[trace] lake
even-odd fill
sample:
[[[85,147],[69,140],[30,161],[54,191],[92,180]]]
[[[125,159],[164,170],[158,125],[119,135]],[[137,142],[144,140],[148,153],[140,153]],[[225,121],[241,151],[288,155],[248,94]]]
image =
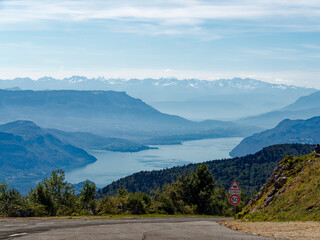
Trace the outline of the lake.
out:
[[[115,152],[101,150],[88,152],[97,158],[97,161],[82,168],[66,173],[66,180],[72,183],[77,183],[88,179],[96,183],[97,187],[103,187],[112,182],[136,172],[148,170],[157,170],[165,168],[169,168],[175,166],[179,166],[191,163],[196,163],[219,159],[230,158],[229,152],[244,138],[222,138],[199,140],[191,141],[187,141],[180,145],[157,145],[151,147],[158,147],[158,149],[152,149],[144,151],[131,153]]]

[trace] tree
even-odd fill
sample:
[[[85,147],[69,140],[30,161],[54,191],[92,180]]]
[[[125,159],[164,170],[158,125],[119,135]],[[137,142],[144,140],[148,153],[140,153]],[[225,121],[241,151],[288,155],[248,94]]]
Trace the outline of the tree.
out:
[[[198,166],[197,171],[194,177],[195,184],[196,188],[194,192],[195,192],[195,203],[198,207],[198,212],[202,214],[203,213],[208,213],[210,212],[209,208],[215,191],[216,185],[213,174],[211,174],[206,164],[202,164]]]
[[[20,211],[23,207],[24,203],[22,198],[18,191],[13,188],[10,188],[6,183],[2,183],[1,185],[0,183],[0,215],[11,217],[16,217],[21,216]]]
[[[158,194],[157,198],[164,204],[161,204],[165,206],[169,204],[171,214],[173,210],[182,213],[193,213],[195,208],[197,213],[204,214],[211,214],[213,211],[212,206],[213,208],[212,202],[214,199],[216,185],[213,174],[211,174],[206,164],[202,164],[197,167],[197,171],[187,175],[180,175],[177,181],[170,184],[164,186],[162,192]]]
[[[67,215],[72,213],[75,209],[76,196],[74,195],[73,185],[68,184],[65,180],[65,175],[64,171],[60,170],[54,170],[51,175],[50,178],[46,178],[41,181],[36,188],[31,190],[29,194],[29,198],[36,210],[39,206],[43,206],[48,215],[53,215],[51,216],[60,215]]]
[[[96,207],[96,203],[95,199],[96,189],[95,183],[90,183],[89,180],[86,180],[83,184],[83,185],[80,191],[80,196],[79,198],[80,206],[83,210],[87,210],[92,212],[94,214],[96,213],[95,209]]]

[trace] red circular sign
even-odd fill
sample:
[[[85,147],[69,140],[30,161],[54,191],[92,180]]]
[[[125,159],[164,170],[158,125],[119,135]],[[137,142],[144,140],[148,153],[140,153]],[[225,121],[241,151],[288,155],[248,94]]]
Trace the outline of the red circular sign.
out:
[[[240,196],[236,195],[238,194],[234,194],[232,195],[231,195],[229,200],[232,205],[238,205],[240,202]]]

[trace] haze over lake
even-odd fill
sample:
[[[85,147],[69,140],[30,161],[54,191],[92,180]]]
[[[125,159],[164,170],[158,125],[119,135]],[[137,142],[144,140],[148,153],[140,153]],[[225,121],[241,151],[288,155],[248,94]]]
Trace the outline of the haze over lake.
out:
[[[99,160],[94,163],[86,166],[86,167],[69,172],[66,173],[66,179],[72,183],[77,183],[88,179],[95,182],[98,187],[102,187],[116,180],[139,171],[152,170],[157,170],[165,168],[169,168],[175,166],[179,166],[191,163],[196,163],[211,160],[228,158],[230,157],[229,153],[243,138],[235,137],[237,138],[221,138],[189,141],[185,142],[181,145],[157,145],[158,149],[152,149],[144,151],[131,153],[104,151],[88,151]]]

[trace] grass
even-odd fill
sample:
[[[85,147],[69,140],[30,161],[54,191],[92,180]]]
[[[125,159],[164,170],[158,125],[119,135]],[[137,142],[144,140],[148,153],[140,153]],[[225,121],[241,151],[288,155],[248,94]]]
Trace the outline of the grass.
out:
[[[282,172],[282,176],[287,177],[288,179],[285,185],[280,190],[286,188],[281,194],[275,196],[272,202],[267,207],[262,207],[264,202],[263,200],[266,199],[268,194],[274,189],[273,185],[270,186],[256,203],[251,206],[247,206],[238,216],[245,219],[253,221],[320,221],[320,162],[319,155],[314,153],[300,157],[287,157],[279,163],[287,169]]]

